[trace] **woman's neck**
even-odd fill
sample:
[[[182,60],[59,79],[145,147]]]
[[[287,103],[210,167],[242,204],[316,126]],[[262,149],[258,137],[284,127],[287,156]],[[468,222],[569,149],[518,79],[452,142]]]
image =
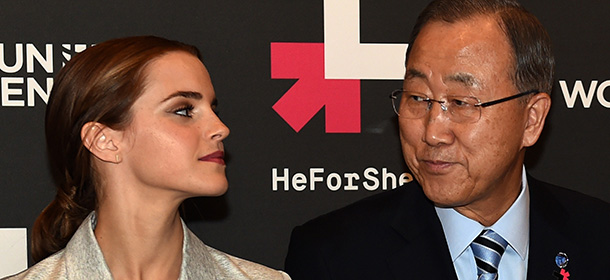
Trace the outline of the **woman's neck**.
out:
[[[166,210],[160,205],[151,204],[143,207],[137,203],[128,204],[120,203],[120,199],[113,199],[99,205],[97,213],[97,226],[95,230],[95,235],[105,259],[114,279],[179,279],[182,261],[183,233],[181,221],[176,206]]]

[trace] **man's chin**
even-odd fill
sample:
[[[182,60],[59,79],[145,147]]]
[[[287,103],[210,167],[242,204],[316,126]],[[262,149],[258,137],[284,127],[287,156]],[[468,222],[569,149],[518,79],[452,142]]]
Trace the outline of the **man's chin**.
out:
[[[422,188],[426,197],[438,207],[445,208],[452,208],[461,205],[460,194],[456,188],[460,188],[455,186],[451,189],[449,189],[451,185],[449,182],[445,183],[435,181],[431,183],[422,184]]]

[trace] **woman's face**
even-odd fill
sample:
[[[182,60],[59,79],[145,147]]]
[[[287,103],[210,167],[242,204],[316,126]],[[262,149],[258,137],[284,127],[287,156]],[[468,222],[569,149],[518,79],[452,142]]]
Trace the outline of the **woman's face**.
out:
[[[143,93],[135,102],[132,108],[132,121],[124,133],[122,141],[121,162],[125,170],[122,181],[145,190],[141,195],[153,195],[158,191],[178,194],[177,198],[185,198],[195,196],[214,196],[224,194],[228,185],[225,174],[224,151],[222,140],[228,136],[229,130],[220,120],[215,112],[215,93],[208,72],[199,59],[185,52],[174,51],[164,55],[151,62],[146,69],[147,75]]]

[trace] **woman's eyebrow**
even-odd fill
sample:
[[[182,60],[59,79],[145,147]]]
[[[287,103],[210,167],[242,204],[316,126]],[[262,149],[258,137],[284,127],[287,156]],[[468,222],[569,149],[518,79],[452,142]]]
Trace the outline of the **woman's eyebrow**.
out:
[[[165,102],[173,98],[180,97],[191,99],[199,100],[203,98],[203,96],[201,93],[192,91],[178,91],[174,93],[163,99],[161,103]]]

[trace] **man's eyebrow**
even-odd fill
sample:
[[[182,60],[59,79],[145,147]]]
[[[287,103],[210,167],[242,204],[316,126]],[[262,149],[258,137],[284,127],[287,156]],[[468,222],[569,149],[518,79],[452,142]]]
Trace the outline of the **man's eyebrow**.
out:
[[[426,79],[426,75],[422,72],[418,70],[413,68],[410,68],[406,70],[405,79],[417,78],[421,78]]]
[[[453,74],[449,75],[444,78],[444,81],[458,82],[468,87],[478,87],[480,84],[479,80],[473,75],[469,73],[460,72]],[[427,79],[427,76],[421,71],[417,69],[413,68],[406,69],[405,80],[419,78],[423,79]]]
[[[191,99],[200,100],[204,97],[203,96],[201,93],[192,91],[178,91],[174,93],[162,100],[162,103],[167,101],[173,98],[181,97]]]
[[[478,79],[471,74],[469,73],[456,73],[445,77],[445,81],[449,81],[458,82],[468,87],[476,87],[480,85],[480,83]]]

